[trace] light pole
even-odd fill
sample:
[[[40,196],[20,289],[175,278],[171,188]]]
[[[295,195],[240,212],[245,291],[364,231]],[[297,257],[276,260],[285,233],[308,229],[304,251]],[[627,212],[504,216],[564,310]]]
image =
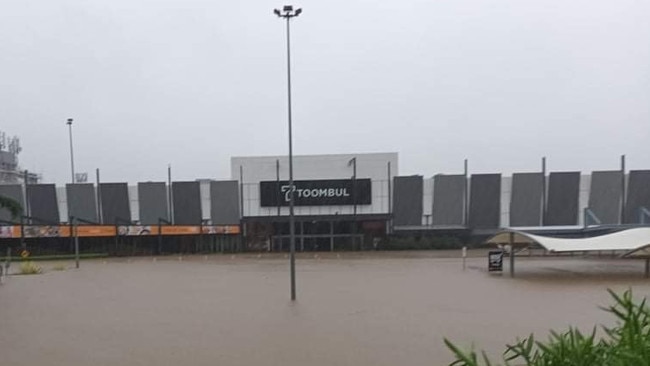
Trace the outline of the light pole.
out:
[[[289,215],[290,237],[290,267],[291,289],[291,300],[296,301],[295,257],[295,228],[294,205],[294,196],[293,167],[292,134],[292,117],[291,94],[291,79],[290,46],[290,22],[291,18],[296,17],[303,11],[299,8],[294,10],[292,5],[285,5],[282,10],[274,9],[274,12],[278,17],[286,19],[287,56],[287,79],[288,101],[288,129],[289,151]]]
[[[72,126],[73,119],[72,118],[68,118],[66,124],[68,125],[69,129],[70,154],[71,172],[71,179],[72,177],[71,183],[74,184],[75,182],[74,158],[73,149]]]
[[[356,182],[357,176],[357,161],[356,157],[349,160],[348,165],[353,167],[352,183],[353,185],[352,189],[353,203],[353,215],[352,236],[353,234],[352,241],[352,250],[355,250],[356,246],[357,222],[357,186]]]

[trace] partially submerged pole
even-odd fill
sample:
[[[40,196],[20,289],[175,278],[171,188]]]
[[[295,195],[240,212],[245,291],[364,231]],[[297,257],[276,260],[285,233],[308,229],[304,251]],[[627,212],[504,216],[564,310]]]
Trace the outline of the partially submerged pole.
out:
[[[463,183],[464,181],[463,190],[463,221],[465,226],[469,228],[469,197],[468,174],[468,159],[464,159],[464,178]]]
[[[514,255],[515,257],[514,248],[514,233],[510,231],[509,235],[510,253],[510,276],[514,278]]]
[[[546,180],[546,157],[542,157],[542,191],[541,206],[540,225],[543,225],[546,215],[546,201],[547,190],[546,185],[547,187]]]
[[[77,269],[80,267],[79,260],[79,246],[77,222],[76,217],[73,217],[73,223],[72,225],[74,237],[75,260],[75,264]]]
[[[9,274],[9,270],[11,262],[11,247],[7,246],[5,259],[4,268],[4,276],[8,276]]]
[[[626,179],[625,175],[626,173],[626,169],[625,165],[626,161],[625,155],[621,155],[621,191],[620,214],[619,221],[622,225],[625,221],[625,213],[626,207],[625,203],[626,195]]]
[[[466,268],[466,262],[467,252],[467,248],[468,247],[464,246],[462,248],[462,262],[463,270],[467,269]]]

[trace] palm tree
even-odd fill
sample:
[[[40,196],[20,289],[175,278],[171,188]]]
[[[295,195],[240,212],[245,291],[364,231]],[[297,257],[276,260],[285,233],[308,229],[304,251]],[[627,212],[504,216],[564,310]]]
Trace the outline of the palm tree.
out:
[[[17,217],[21,214],[22,208],[20,204],[16,201],[8,197],[2,196],[0,196],[0,209],[4,208],[8,210],[13,218]]]

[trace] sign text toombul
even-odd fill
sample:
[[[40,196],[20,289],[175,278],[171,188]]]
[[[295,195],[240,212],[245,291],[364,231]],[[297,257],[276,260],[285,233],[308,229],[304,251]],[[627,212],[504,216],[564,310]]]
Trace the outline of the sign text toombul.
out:
[[[342,179],[340,180],[310,180],[294,181],[294,204],[297,206],[316,206],[339,205],[366,205],[371,204],[371,179]],[[290,186],[288,181],[264,181],[260,183],[261,207],[289,206],[289,202]]]

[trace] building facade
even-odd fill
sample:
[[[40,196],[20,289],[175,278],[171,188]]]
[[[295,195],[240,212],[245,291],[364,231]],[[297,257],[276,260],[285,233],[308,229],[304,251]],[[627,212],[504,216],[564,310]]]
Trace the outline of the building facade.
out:
[[[391,181],[398,173],[398,153],[368,153],[364,154],[309,155],[293,157],[296,247],[300,250],[325,250],[362,249],[370,247],[387,234],[390,226],[392,195]],[[268,157],[232,157],[231,162],[231,179],[240,181],[242,222],[246,245],[248,249],[273,251],[286,250],[289,245],[289,165],[287,156],[272,156]]]
[[[374,248],[385,239],[393,236],[477,238],[493,234],[502,228],[585,236],[587,230],[617,230],[623,227],[650,224],[650,170],[610,170],[589,172],[518,172],[506,177],[501,174],[439,174],[432,177],[399,176],[398,153],[372,153],[294,156],[295,235],[298,251],[362,250]],[[185,250],[201,251],[209,241],[238,250],[283,251],[289,248],[289,169],[287,156],[232,157],[230,180],[207,180],[129,183],[124,182],[78,183],[65,185],[20,183],[0,184],[0,194],[20,202],[24,208],[23,217],[12,218],[6,209],[0,209],[0,247],[26,238],[36,243],[49,238],[63,248],[68,241],[52,239],[70,236],[71,217],[82,228],[79,232],[90,242],[94,236],[106,238],[100,243],[126,243],[122,248],[137,248],[155,253],[161,241],[177,237]],[[54,244],[43,243],[43,248],[52,248]]]

